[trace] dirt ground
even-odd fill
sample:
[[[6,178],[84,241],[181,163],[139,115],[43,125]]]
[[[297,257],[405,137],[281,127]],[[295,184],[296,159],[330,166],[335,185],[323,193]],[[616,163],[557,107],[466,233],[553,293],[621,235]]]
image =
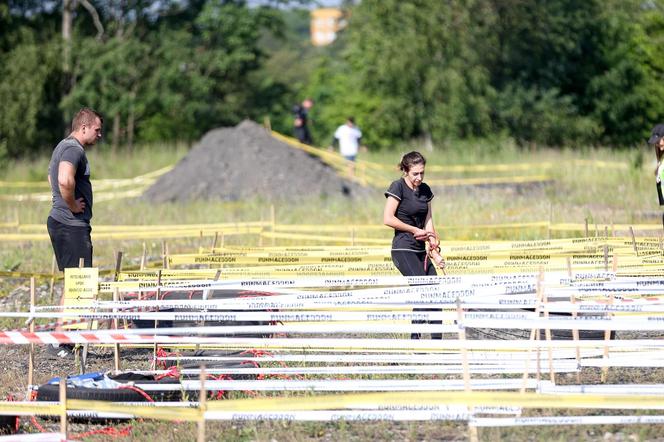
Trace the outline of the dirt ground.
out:
[[[331,441],[344,440],[385,440],[433,441],[442,440],[468,440],[468,427],[462,422],[257,422],[211,422],[207,425],[209,440],[255,440],[278,441],[317,440]],[[636,425],[583,426],[519,428],[483,428],[479,430],[480,440],[493,441],[501,440],[528,441],[560,440],[569,441],[664,441],[664,426],[636,426]],[[3,396],[22,400],[27,390],[28,346],[2,345],[0,349],[0,391]],[[154,434],[162,434],[164,441],[193,441],[196,429],[194,424],[146,421],[133,423],[130,435],[119,440],[154,441]],[[59,357],[44,346],[36,346],[35,383],[40,385],[55,376],[77,374],[79,369],[73,357]],[[608,383],[663,383],[664,369],[658,368],[644,369],[618,368],[609,370]],[[153,352],[149,349],[122,349],[122,369],[127,370],[149,369]],[[113,367],[113,355],[110,348],[92,347],[88,359],[87,371],[110,371]],[[2,310],[27,309],[30,288],[16,279],[16,286],[2,302]],[[590,410],[526,410],[523,415],[532,416],[603,414],[611,412]],[[29,418],[22,418],[22,431],[34,432],[39,430],[58,431],[58,421],[38,420],[42,428],[36,427]],[[601,369],[583,368],[580,381],[585,384],[600,384]],[[70,426],[73,434],[102,429],[104,425],[87,425],[75,423]],[[560,385],[577,383],[576,374],[557,374],[556,381]],[[43,284],[37,287],[37,297],[46,303],[49,296],[48,286]],[[637,337],[630,334],[618,333],[616,339],[632,339]],[[93,440],[118,440],[110,436],[94,436]],[[612,411],[619,414],[633,414],[632,410]],[[113,424],[113,428],[124,428],[125,423]],[[6,324],[3,329],[20,327]]]

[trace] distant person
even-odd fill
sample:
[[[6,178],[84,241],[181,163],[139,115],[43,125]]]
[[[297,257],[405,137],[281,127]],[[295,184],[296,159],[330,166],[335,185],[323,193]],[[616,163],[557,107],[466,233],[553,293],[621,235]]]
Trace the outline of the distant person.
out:
[[[426,160],[419,152],[413,151],[403,156],[399,164],[399,168],[403,173],[403,177],[393,182],[385,193],[386,201],[383,221],[385,225],[394,228],[391,255],[394,264],[403,276],[433,276],[437,275],[434,264],[444,270],[445,264],[444,260],[440,255],[439,239],[434,227],[432,213],[431,202],[434,196],[430,187],[423,182]],[[432,333],[432,339],[442,339],[442,333]],[[420,333],[411,333],[411,339],[420,339]],[[414,309],[414,311],[439,311],[439,309]],[[431,324],[442,324],[442,321],[430,321]],[[427,253],[427,242],[430,249],[433,253]],[[422,323],[420,320],[412,323]]]
[[[340,153],[344,158],[350,161],[355,161],[359,150],[362,133],[356,125],[353,117],[348,117],[345,123],[337,128],[334,135],[333,145],[338,142]]]
[[[657,161],[657,165],[655,170],[656,182],[656,186],[658,195],[659,205],[664,207],[664,196],[662,192],[662,181],[664,178],[664,166],[663,162],[664,152],[664,124],[657,124],[652,130],[648,143],[654,146]],[[664,214],[663,212],[662,222],[664,228]]]
[[[92,217],[93,193],[90,178],[90,167],[86,156],[85,149],[96,144],[102,135],[103,116],[89,108],[82,108],[75,116],[72,122],[71,133],[54,148],[48,170],[48,179],[52,193],[52,207],[47,220],[47,227],[59,269],[62,271],[66,268],[78,267],[80,258],[83,258],[85,267],[92,267],[92,246],[90,221]]]
[[[313,106],[313,100],[306,98],[301,104],[294,106],[293,110],[294,118],[294,135],[301,143],[309,145],[313,144],[312,138],[309,129],[309,124],[308,112]]]

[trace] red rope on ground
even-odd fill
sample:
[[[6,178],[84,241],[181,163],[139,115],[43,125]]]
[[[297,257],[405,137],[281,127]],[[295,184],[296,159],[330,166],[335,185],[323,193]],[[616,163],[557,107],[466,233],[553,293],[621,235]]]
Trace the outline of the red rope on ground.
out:
[[[45,428],[39,424],[40,423],[36,420],[36,416],[32,415],[34,416],[30,416],[30,419],[32,424],[38,431],[42,433],[46,432]],[[37,392],[33,390],[28,398],[27,397],[28,401],[35,401],[37,396]]]
[[[80,439],[96,435],[104,435],[116,438],[119,437],[129,437],[133,429],[131,425],[128,425],[119,429],[115,427],[107,427],[97,430],[92,430],[87,432],[81,433],[70,434],[71,438]]]
[[[177,366],[171,366],[168,370],[168,372],[157,376],[155,376],[155,380],[160,380],[166,377],[172,377],[176,379],[180,379],[180,374],[179,370]]]
[[[256,368],[260,368],[260,365],[255,361],[243,361],[239,364],[251,364]],[[264,379],[264,375],[265,374],[261,373],[257,375],[257,380],[260,380]]]
[[[255,357],[263,357],[265,356],[270,357],[275,356],[270,352],[265,350],[257,349],[250,349],[244,351],[240,353],[240,355],[247,354],[249,354]]]
[[[157,350],[156,354],[156,358],[153,362],[155,367],[160,367],[164,369],[166,369],[166,361],[161,361],[158,359],[173,356],[180,356],[180,352],[166,352],[163,348],[159,347]]]
[[[132,385],[124,385],[117,388],[120,389],[128,389],[134,391],[138,393],[145,398],[150,402],[155,402],[153,398],[150,396],[143,390],[139,388]]]
[[[224,390],[219,390],[215,392],[210,392],[210,395],[211,399],[221,400],[225,394],[227,392]],[[225,374],[221,374],[217,376],[212,375],[208,375],[207,378],[214,380],[231,380],[233,379],[229,376]]]
[[[35,426],[40,433],[45,433],[46,431],[46,429],[42,426],[40,425],[35,416],[31,416],[31,422],[33,426]]]

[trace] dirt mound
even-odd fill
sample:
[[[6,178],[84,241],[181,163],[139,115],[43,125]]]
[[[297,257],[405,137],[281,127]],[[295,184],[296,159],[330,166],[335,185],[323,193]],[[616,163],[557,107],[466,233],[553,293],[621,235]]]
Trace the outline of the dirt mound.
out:
[[[153,202],[173,202],[197,199],[239,200],[258,197],[268,200],[291,200],[307,197],[344,195],[353,198],[369,195],[370,190],[339,176],[335,170],[315,157],[274,138],[259,124],[246,120],[235,127],[215,129],[204,135],[197,145],[168,173],[162,176],[145,192],[144,197]]]

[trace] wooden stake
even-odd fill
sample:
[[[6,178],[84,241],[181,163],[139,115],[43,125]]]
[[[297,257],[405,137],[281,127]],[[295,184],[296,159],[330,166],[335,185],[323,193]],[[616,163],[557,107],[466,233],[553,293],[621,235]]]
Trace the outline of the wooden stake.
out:
[[[601,382],[604,383],[608,380],[608,372],[609,368],[607,364],[607,366],[602,367]],[[606,361],[609,356],[609,348],[607,344],[604,347],[603,359]],[[611,337],[611,329],[606,329],[604,333],[604,340],[609,341]],[[615,274],[617,271],[617,258],[614,253],[613,260],[613,265],[612,269]],[[614,301],[614,293],[610,293],[609,305],[613,305]],[[614,315],[608,312],[607,316],[611,317]]]
[[[206,440],[205,436],[206,430],[206,426],[205,413],[207,410],[207,393],[205,385],[206,377],[206,368],[204,364],[200,368],[200,380],[199,403],[199,408],[200,416],[198,422],[198,435],[197,442],[205,442]]]
[[[30,391],[34,381],[34,366],[35,350],[35,346],[32,342],[29,346],[28,375],[28,385],[27,400],[29,400],[30,395]],[[35,288],[35,277],[31,277],[30,282],[30,311],[32,314],[35,310],[35,303],[36,299]],[[35,329],[34,318],[30,316],[30,320],[29,329],[30,333],[34,333]]]
[[[471,391],[470,374],[468,360],[467,348],[463,345],[461,349],[462,363],[463,372],[464,388],[465,391]],[[463,343],[465,343],[466,339],[465,329],[463,325],[463,320],[464,316],[463,311],[461,304],[460,298],[457,298],[456,302],[457,306],[457,314],[458,334],[459,340]]]
[[[525,362],[524,372],[523,377],[523,384],[521,390],[522,393],[525,393],[529,376],[530,358],[532,350],[531,346],[528,350],[527,355]],[[539,279],[538,281],[537,300],[537,304],[535,310],[535,316],[536,318],[540,316],[542,303],[540,286]],[[540,330],[536,328],[532,328],[529,339],[531,342],[535,341],[535,337],[540,334]],[[539,345],[538,347],[537,360],[539,365]]]
[[[161,283],[162,271],[161,268],[158,272],[157,281],[157,285],[156,300],[159,301],[161,296]],[[156,370],[157,362],[158,345],[155,341],[153,348],[153,369]],[[158,320],[154,321],[155,334],[157,333],[156,329],[158,328]]]
[[[60,431],[65,437],[65,439],[68,439],[67,434],[68,430],[67,423],[67,394],[66,390],[67,384],[66,379],[66,375],[61,375],[59,383],[59,399],[61,411],[60,414]]]
[[[606,244],[605,243],[603,247],[604,257],[604,267],[606,272],[608,272],[609,261],[608,256],[608,245]]]
[[[638,257],[638,252],[636,243],[634,231],[632,226],[629,226],[630,233],[632,241],[632,243],[634,251]]]
[[[547,341],[548,347],[548,361],[549,367],[550,381],[555,384],[555,373],[553,367],[552,342],[552,335],[550,327],[547,324],[547,328],[545,330],[545,336]],[[542,298],[545,306],[544,313],[545,319],[549,319],[548,301],[548,297],[541,287],[542,294]],[[541,280],[543,280],[543,276],[541,276]],[[541,281],[539,284],[542,285]]]
[[[472,391],[470,370],[469,371],[468,355],[468,351],[465,345],[462,345],[461,350],[464,387],[464,391],[468,392]],[[457,312],[458,336],[460,341],[465,344],[466,341],[466,337],[464,325],[464,312],[461,306],[461,301],[458,297],[456,301],[457,308]],[[479,442],[478,431],[477,427],[468,423],[469,439],[472,442]],[[472,406],[468,407],[469,414],[472,414]]]
[[[217,247],[217,245],[219,237],[219,233],[217,232],[215,232],[212,245],[212,252],[214,252]]]
[[[577,383],[579,384],[581,383],[580,370],[580,354],[579,339],[580,341],[579,332],[579,328],[573,328],[572,330],[573,340],[575,344],[576,353],[577,369],[576,375]],[[573,306],[576,302],[576,299],[573,293],[570,297],[570,301]],[[573,311],[572,314],[573,319],[577,320],[578,314],[576,311]]]
[[[541,373],[542,369],[541,364],[541,349],[539,345],[538,344],[536,351],[536,380],[538,384],[540,383],[541,379]],[[541,330],[537,330],[537,332],[535,336],[535,341],[540,341],[541,339]]]
[[[142,251],[140,263],[140,270],[145,270],[147,266],[147,246],[145,242],[143,242],[142,245]]]
[[[80,364],[80,374],[84,374],[86,371],[87,358],[89,347],[89,343],[85,342],[83,346],[82,354]],[[88,320],[87,329],[88,331],[92,330],[94,321],[93,319]],[[96,304],[97,298],[96,293],[94,297],[94,301]],[[92,310],[94,313],[98,312],[96,308]]]
[[[119,275],[121,271],[122,267],[123,252],[119,250],[116,254],[116,259],[114,273],[113,279],[116,283],[119,279]]]
[[[49,288],[49,299],[51,304],[53,304],[54,300],[54,290],[55,282],[57,267],[57,261],[55,255],[53,255],[52,261],[51,276]]]
[[[114,367],[116,372],[119,372],[121,368],[120,361],[120,343],[115,343],[114,346]],[[113,293],[113,301],[115,302],[119,301],[119,288],[115,286]],[[114,317],[113,322],[113,327],[116,331],[118,328],[118,319]],[[112,311],[117,312],[118,311],[116,307]]]
[[[164,270],[169,268],[168,251],[168,246],[166,242],[167,241],[162,241],[162,250],[163,262],[163,266]]]
[[[606,383],[608,376],[608,370],[609,368],[607,364],[602,368],[601,381],[602,383]],[[603,360],[606,362],[609,356],[609,345],[604,345]],[[604,338],[605,342],[610,340],[611,334],[611,329],[606,329],[604,334]],[[613,305],[614,301],[614,293],[610,293],[609,305]],[[612,316],[611,313],[607,313],[608,318]]]
[[[119,279],[119,274],[121,273],[122,267],[123,251],[117,251],[116,254],[116,259],[113,279],[116,283]],[[128,327],[127,323],[127,319],[123,319],[123,325],[125,329]],[[144,270],[144,263],[142,259],[141,266],[141,270]],[[145,243],[143,243],[144,251],[145,255]],[[139,301],[140,297],[142,292],[139,292]],[[117,329],[117,323],[116,326]]]
[[[585,218],[585,236],[586,238],[589,237],[589,225],[588,218]]]

